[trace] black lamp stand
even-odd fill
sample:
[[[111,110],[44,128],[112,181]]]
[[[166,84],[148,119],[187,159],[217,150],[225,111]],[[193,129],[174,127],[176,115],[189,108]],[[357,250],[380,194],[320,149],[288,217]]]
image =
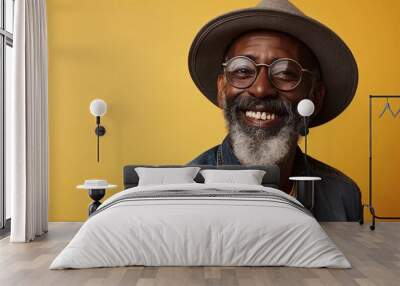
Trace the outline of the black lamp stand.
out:
[[[301,180],[295,182],[297,185],[297,197],[299,201],[303,203],[304,206],[312,212],[314,211],[314,186],[315,182],[313,181],[306,181]],[[307,157],[307,146],[308,124],[308,117],[304,116],[303,117],[303,121],[304,129],[300,131],[302,131],[302,135],[304,136],[305,140],[304,164],[305,166],[305,175],[309,178],[310,174]]]
[[[99,137],[105,135],[106,131],[105,127],[101,126],[100,123],[100,116],[96,116],[96,126],[97,124],[95,131],[96,136],[97,134],[97,162],[99,162],[100,155],[99,154],[100,145],[99,144]]]
[[[307,144],[308,126],[308,119],[305,115],[303,118],[304,128],[305,146],[304,159],[306,174],[306,176],[310,176],[309,167],[308,168],[307,153]]]

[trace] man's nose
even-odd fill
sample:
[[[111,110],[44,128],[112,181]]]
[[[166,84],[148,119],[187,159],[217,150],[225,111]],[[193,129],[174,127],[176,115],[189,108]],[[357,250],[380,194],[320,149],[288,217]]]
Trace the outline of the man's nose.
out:
[[[261,66],[260,69],[256,79],[254,83],[248,88],[249,92],[250,93],[254,96],[259,97],[276,97],[277,95],[276,89],[275,89],[270,80],[268,74],[268,68],[265,66]]]

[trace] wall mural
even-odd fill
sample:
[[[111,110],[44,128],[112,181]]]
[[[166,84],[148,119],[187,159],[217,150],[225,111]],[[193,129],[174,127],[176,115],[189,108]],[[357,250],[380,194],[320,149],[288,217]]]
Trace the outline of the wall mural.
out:
[[[400,49],[398,34],[400,26],[396,12],[400,9],[400,1],[390,1],[390,7],[378,1],[360,6],[361,1],[268,0],[257,3],[261,0],[189,1],[107,1],[87,0],[76,6],[67,0],[47,1],[49,64],[49,155],[50,159],[49,221],[83,221],[87,219],[87,207],[92,202],[86,191],[78,191],[74,188],[86,180],[102,179],[118,187],[105,191],[104,200],[124,190],[123,167],[129,165],[195,165],[199,164],[248,166],[277,164],[280,169],[279,188],[293,196],[302,185],[308,190],[315,186],[314,212],[318,220],[353,221],[360,219],[361,201],[368,204],[369,192],[368,95],[398,94],[399,84],[397,68],[400,64],[400,59],[392,56]],[[391,99],[378,101],[372,115],[374,127],[373,200],[377,215],[398,217],[399,193],[394,187],[398,182],[397,164],[400,160],[398,126],[400,100]],[[107,133],[97,140],[95,120],[88,110],[93,99],[103,99],[107,104],[107,114],[100,120]],[[308,98],[313,104],[309,115],[300,115],[299,104]],[[299,181],[301,176],[321,178],[321,181]],[[368,210],[363,209],[368,222],[371,217]]]
[[[281,170],[281,187],[287,194],[293,191],[293,182],[289,176],[305,176],[305,167],[304,154],[297,145],[304,127],[302,118],[297,111],[299,101],[306,98],[312,100],[316,109],[308,119],[311,127],[319,126],[339,116],[352,100],[356,91],[358,80],[358,71],[356,62],[351,51],[338,35],[324,25],[305,15],[297,7],[286,1],[263,1],[254,8],[233,11],[220,16],[209,22],[199,31],[192,44],[189,55],[189,68],[193,80],[202,93],[214,104],[223,110],[228,132],[222,143],[201,154],[188,164],[193,165],[266,165],[277,164]],[[318,220],[354,221],[360,219],[361,199],[359,187],[353,180],[338,170],[311,157],[306,156],[311,175],[321,177],[322,181],[316,185],[324,191],[316,192],[314,213]],[[278,11],[272,14],[270,9]]]

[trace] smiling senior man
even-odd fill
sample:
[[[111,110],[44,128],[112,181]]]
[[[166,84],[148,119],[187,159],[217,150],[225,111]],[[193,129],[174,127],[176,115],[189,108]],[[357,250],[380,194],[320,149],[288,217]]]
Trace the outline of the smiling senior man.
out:
[[[344,42],[332,31],[324,25],[305,15],[290,2],[283,0],[264,0],[255,7],[231,12],[220,16],[210,21],[199,31],[192,44],[189,55],[189,69],[193,80],[202,93],[213,103],[222,109],[229,133],[220,145],[215,146],[191,161],[188,165],[266,165],[277,164],[281,171],[281,189],[290,194],[293,184],[288,177],[305,175],[304,155],[298,145],[301,132],[304,128],[301,118],[296,110],[298,102],[306,97],[315,104],[315,112],[310,118],[310,127],[314,127],[325,123],[336,117],[350,104],[357,88],[358,74],[356,62],[351,52]],[[351,179],[338,170],[311,157],[307,157],[309,168],[312,175],[323,178],[316,187],[314,214],[319,221],[355,221],[361,219],[361,197],[359,188]]]

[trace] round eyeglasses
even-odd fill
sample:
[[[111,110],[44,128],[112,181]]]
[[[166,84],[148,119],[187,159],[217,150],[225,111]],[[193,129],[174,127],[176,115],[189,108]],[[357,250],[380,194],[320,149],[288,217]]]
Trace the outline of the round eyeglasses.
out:
[[[237,56],[230,59],[226,62],[222,64],[226,78],[231,85],[237,88],[244,89],[250,87],[256,80],[261,67],[264,66],[268,68],[268,76],[270,81],[275,88],[282,91],[290,91],[296,88],[301,83],[304,71],[313,75],[311,71],[302,68],[302,66],[295,60],[288,58],[281,58],[274,61],[270,64],[258,64],[251,59],[245,56]]]

